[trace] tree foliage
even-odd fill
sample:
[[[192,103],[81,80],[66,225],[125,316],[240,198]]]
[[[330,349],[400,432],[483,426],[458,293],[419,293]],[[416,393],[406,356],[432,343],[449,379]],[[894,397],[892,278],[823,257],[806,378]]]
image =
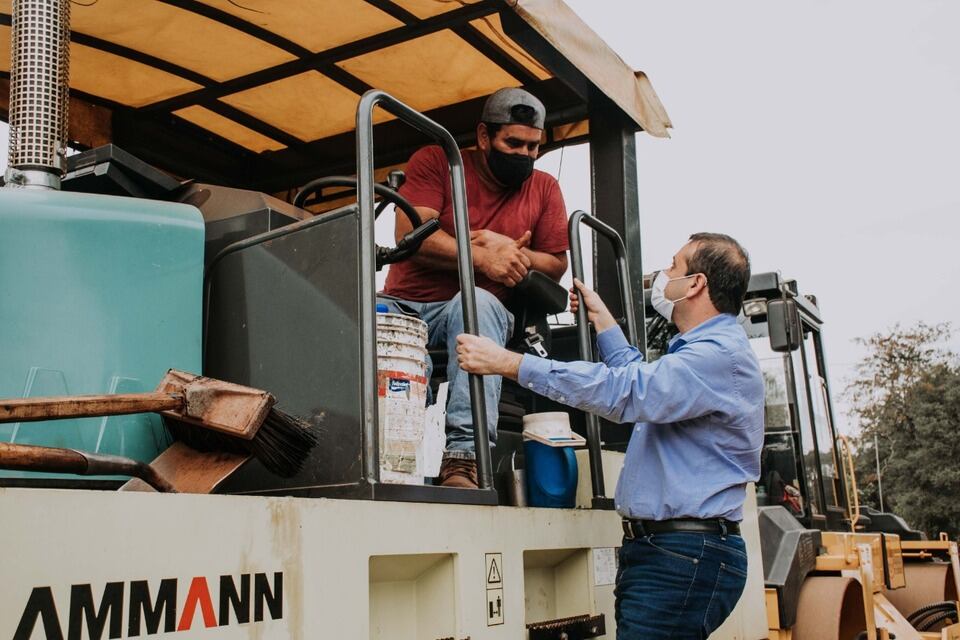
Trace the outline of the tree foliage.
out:
[[[960,363],[955,355],[941,345],[951,336],[950,324],[929,325],[921,322],[910,328],[894,327],[889,333],[879,333],[858,341],[868,349],[868,354],[857,366],[857,379],[846,389],[860,423],[856,463],[861,503],[880,508],[879,491],[882,484],[883,508],[905,518],[911,526],[933,535],[944,532],[955,538],[960,532],[960,502],[955,498],[960,492],[960,440],[957,433],[960,422]],[[878,484],[877,453],[880,461]]]

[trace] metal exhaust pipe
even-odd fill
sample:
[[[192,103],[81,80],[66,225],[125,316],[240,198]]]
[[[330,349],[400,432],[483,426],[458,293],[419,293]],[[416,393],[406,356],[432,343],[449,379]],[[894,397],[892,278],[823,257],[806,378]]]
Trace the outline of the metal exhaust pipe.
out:
[[[69,91],[70,16],[70,0],[13,0],[12,7],[8,168],[4,177],[6,186],[22,188],[60,189],[60,179],[64,172],[67,146]]]

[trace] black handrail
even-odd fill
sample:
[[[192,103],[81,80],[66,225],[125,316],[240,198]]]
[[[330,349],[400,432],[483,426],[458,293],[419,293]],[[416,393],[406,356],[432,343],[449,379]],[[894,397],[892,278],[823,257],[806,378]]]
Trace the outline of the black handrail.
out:
[[[637,347],[637,333],[630,282],[630,273],[626,249],[622,238],[616,230],[584,211],[578,210],[571,215],[568,224],[568,231],[571,255],[571,266],[573,277],[583,282],[584,276],[580,229],[581,224],[585,224],[608,239],[613,247],[617,264],[617,272],[629,343]],[[594,414],[586,412],[587,441],[591,471],[594,507],[609,507],[609,500],[605,495],[605,485],[603,476],[600,425],[598,417]],[[577,332],[580,356],[582,360],[593,361],[593,353],[586,307],[581,302],[577,312]]]
[[[580,223],[585,224],[608,239],[613,247],[617,264],[618,281],[627,329],[629,342],[634,346],[638,346],[638,337],[636,320],[633,310],[633,301],[627,252],[623,239],[617,231],[597,218],[579,209],[572,214],[568,223],[568,230],[573,264],[572,268],[574,277],[583,281],[582,249],[580,241]],[[585,310],[581,319],[586,320]]]
[[[362,377],[362,410],[364,418],[365,475],[368,481],[379,480],[379,468],[376,371],[376,328],[374,224],[375,220],[374,187],[373,110],[378,106],[430,137],[442,147],[451,170],[453,211],[456,233],[458,266],[465,333],[479,335],[472,254],[463,160],[457,142],[445,128],[383,91],[370,89],[361,97],[357,114],[357,191],[360,220],[360,282],[361,368],[366,373]],[[492,468],[482,376],[470,374],[469,379],[479,488],[492,490]]]

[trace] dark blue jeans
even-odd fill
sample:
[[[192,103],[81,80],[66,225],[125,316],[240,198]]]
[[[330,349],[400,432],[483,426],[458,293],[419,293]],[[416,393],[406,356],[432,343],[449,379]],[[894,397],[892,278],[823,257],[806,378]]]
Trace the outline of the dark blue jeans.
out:
[[[619,553],[619,564],[615,591],[616,605],[617,640],[704,640],[729,616],[743,592],[747,573],[747,558],[744,541],[740,536],[691,533],[664,533],[624,541]]]

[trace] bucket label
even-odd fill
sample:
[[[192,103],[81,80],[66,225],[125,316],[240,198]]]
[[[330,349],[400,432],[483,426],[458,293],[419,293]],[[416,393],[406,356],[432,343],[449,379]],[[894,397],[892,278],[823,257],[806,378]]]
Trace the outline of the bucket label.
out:
[[[406,379],[390,378],[388,386],[388,391],[391,393],[399,393],[408,394],[410,387],[410,380]]]
[[[423,438],[427,383],[424,375],[408,371],[392,369],[382,369],[378,372],[380,455],[381,469],[388,482],[423,482],[418,477],[418,449]]]
[[[425,401],[425,392],[427,381],[425,377],[421,375],[410,374],[405,372],[392,370],[382,370],[378,372],[378,395],[382,398],[389,396],[396,397],[401,394],[405,397],[409,394],[417,395],[423,397],[421,399]]]

